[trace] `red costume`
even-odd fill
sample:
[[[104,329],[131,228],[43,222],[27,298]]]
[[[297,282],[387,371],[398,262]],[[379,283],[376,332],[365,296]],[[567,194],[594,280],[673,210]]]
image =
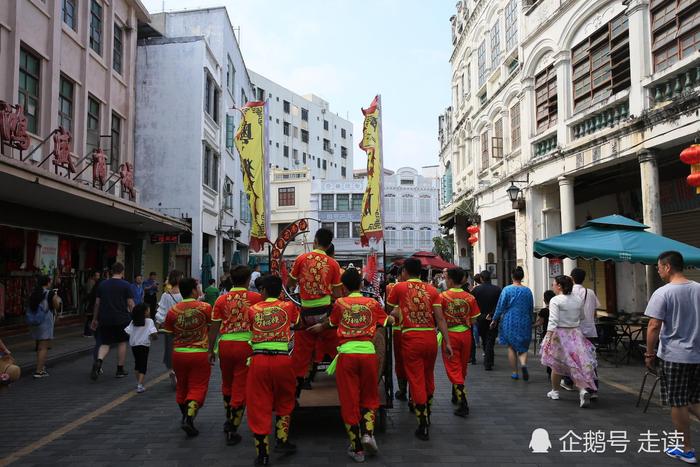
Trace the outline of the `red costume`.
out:
[[[427,403],[429,397],[434,393],[434,367],[437,354],[437,342],[435,330],[434,307],[440,307],[439,293],[432,285],[424,283],[415,278],[396,284],[392,289],[387,301],[390,306],[398,308],[399,312],[399,324],[402,328],[401,345],[405,370],[413,402],[417,405],[423,405]]]
[[[467,375],[467,366],[471,356],[472,335],[471,330],[471,320],[479,316],[480,312],[478,305],[474,296],[461,289],[456,288],[447,290],[440,295],[441,305],[448,328],[449,339],[453,352],[452,360],[448,358],[443,348],[442,356],[447,375],[451,383],[455,385],[463,385]]]
[[[208,335],[211,318],[212,308],[209,304],[191,299],[185,299],[172,307],[167,313],[164,324],[164,331],[173,334],[173,368],[177,377],[176,398],[184,417],[194,418],[199,407],[203,406],[208,388],[211,371],[208,356],[209,342]]]
[[[291,360],[288,353],[288,349],[291,338],[291,326],[299,321],[299,310],[292,302],[284,302],[271,297],[250,307],[249,312],[249,320],[252,334],[251,341],[253,352],[249,368],[246,395],[248,411],[248,424],[256,439],[256,447],[259,453],[264,452],[269,453],[268,436],[270,432],[273,411],[277,414],[276,433],[278,444],[287,442],[290,419],[290,415],[295,407],[295,392],[296,382]]]
[[[297,258],[290,273],[290,277],[298,282],[302,307],[302,326],[307,327],[319,322],[330,313],[333,288],[341,285],[341,269],[337,262],[322,250],[313,250],[312,252],[301,255]],[[295,331],[295,345],[292,359],[296,377],[304,378],[307,374],[317,342],[322,341],[318,348],[332,357],[336,356],[337,338],[334,330],[327,330],[319,334],[314,334],[302,329]]]
[[[378,302],[371,298],[364,297],[359,293],[353,293],[347,297],[339,299],[335,302],[329,321],[331,326],[336,327],[340,345],[337,360],[336,379],[341,408],[341,415],[346,426],[359,425],[362,408],[373,411],[379,407],[377,358],[372,341],[378,325],[385,325],[388,317]],[[354,343],[363,343],[358,346]]]
[[[250,292],[243,288],[234,288],[230,292],[218,298],[214,306],[212,320],[220,322],[219,359],[222,378],[222,393],[224,398],[227,418],[226,432],[236,431],[242,420],[245,404],[246,381],[248,370],[248,360],[252,354],[250,343],[251,335],[249,317],[249,307],[261,301],[263,296],[255,292]]]

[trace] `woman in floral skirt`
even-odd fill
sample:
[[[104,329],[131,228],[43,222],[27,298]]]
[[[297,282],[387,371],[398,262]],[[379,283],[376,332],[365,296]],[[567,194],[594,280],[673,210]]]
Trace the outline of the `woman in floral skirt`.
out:
[[[550,315],[546,334],[541,349],[541,363],[552,369],[551,380],[552,390],[546,394],[549,399],[556,400],[560,399],[558,389],[563,376],[569,376],[579,389],[580,407],[585,408],[590,405],[590,395],[585,388],[596,388],[595,379],[595,369],[597,365],[594,346],[588,341],[579,328],[580,324],[585,318],[582,300],[571,294],[573,287],[573,281],[569,276],[560,275],[555,278],[553,285],[553,291],[558,295],[551,299],[549,306]]]

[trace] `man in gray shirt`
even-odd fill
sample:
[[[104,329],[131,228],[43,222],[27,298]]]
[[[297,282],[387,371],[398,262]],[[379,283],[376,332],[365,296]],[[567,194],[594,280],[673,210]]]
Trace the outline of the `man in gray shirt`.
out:
[[[655,291],[649,301],[645,314],[650,317],[647,335],[647,352],[645,356],[645,363],[648,368],[653,370],[656,357],[660,358],[662,381],[661,390],[663,403],[672,407],[672,420],[675,430],[684,434],[684,448],[672,446],[665,451],[668,456],[693,464],[697,463],[690,435],[690,412],[700,419],[700,284],[689,280],[683,275],[684,263],[682,255],[676,251],[663,252],[658,258],[657,269],[660,277],[667,284]],[[658,354],[654,352],[658,341]]]

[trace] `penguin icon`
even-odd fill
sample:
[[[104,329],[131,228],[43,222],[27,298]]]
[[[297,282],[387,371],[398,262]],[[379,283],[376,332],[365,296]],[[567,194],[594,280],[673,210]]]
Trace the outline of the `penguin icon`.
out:
[[[552,448],[552,445],[549,437],[549,433],[545,429],[541,428],[536,428],[532,433],[531,440],[529,446],[533,453],[548,453],[548,450]]]

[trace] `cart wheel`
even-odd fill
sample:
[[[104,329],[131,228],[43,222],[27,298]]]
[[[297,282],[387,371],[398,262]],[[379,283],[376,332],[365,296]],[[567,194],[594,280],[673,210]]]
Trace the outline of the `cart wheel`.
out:
[[[378,432],[383,433],[386,431],[386,427],[387,417],[386,410],[383,406],[378,409],[376,424],[377,422],[377,426],[376,428]]]

